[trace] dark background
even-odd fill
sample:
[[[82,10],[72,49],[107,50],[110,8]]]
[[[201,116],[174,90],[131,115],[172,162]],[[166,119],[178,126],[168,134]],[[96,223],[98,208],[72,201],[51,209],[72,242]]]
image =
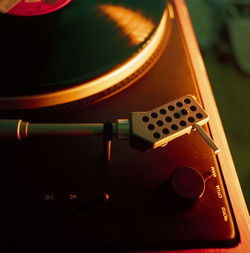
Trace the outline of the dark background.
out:
[[[250,171],[249,167],[250,145],[250,109],[249,105],[250,99],[250,0],[190,0],[186,1],[197,38],[207,71],[214,94],[228,141],[242,189],[249,209],[250,205]]]

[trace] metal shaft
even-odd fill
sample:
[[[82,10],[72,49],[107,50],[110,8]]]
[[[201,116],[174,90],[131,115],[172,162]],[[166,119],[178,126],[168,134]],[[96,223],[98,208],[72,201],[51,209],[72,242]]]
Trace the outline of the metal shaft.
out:
[[[91,136],[95,135],[99,136],[103,135],[103,131],[104,125],[103,123],[87,123],[89,124],[81,123],[31,123],[20,120],[0,120],[0,139],[18,139],[20,140],[24,138],[39,136]]]
[[[196,124],[195,127],[195,128],[203,138],[209,145],[213,150],[215,154],[219,153],[220,149],[219,148],[215,143],[208,135],[203,129],[200,125]]]

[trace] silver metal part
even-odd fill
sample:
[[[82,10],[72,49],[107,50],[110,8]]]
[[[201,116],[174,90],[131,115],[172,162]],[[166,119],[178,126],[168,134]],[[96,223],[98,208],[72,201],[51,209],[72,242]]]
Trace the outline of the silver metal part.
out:
[[[132,112],[130,115],[130,119],[119,119],[114,123],[110,123],[112,128],[110,133],[111,138],[105,141],[105,146],[106,160],[110,160],[111,141],[112,135],[116,135],[118,139],[130,139],[130,144],[139,150],[144,151],[149,148],[163,147],[170,141],[178,137],[190,132],[195,129],[199,132],[204,139],[214,151],[216,155],[219,151],[219,148],[207,134],[201,126],[208,122],[209,117],[201,106],[192,95],[186,95],[154,109],[146,112]],[[96,135],[105,137],[105,123],[31,123],[20,120],[7,120],[0,120],[0,139],[16,139],[20,140],[24,138],[36,136],[89,136]]]
[[[118,119],[116,122],[116,130],[117,138],[120,139],[129,139],[130,133],[130,123],[128,119]]]
[[[209,145],[213,150],[215,154],[219,153],[220,150],[213,140],[212,140],[204,130],[202,127],[197,124],[194,127],[199,133],[202,137]]]
[[[131,112],[131,136],[136,140],[143,140],[142,145],[148,145],[149,148],[156,148],[161,146],[165,146],[168,142],[178,137],[191,132],[194,125],[203,125],[208,122],[209,117],[202,107],[199,104],[194,97],[190,95],[186,95],[186,96],[179,98],[168,103],[158,107],[152,110],[144,112]]]

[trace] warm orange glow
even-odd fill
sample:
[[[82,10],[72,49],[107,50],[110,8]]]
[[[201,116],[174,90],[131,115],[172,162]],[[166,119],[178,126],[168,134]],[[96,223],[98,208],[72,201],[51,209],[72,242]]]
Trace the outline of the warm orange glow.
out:
[[[106,203],[109,199],[110,198],[109,194],[105,193],[104,194],[104,200]]]
[[[236,171],[227,141],[213,94],[199,48],[192,25],[188,10],[184,0],[174,0],[175,7],[183,37],[187,50],[191,66],[197,85],[199,89],[198,92],[201,96],[204,108],[211,117],[209,127],[212,136],[216,143],[222,148],[222,152],[218,153],[218,158],[221,170],[223,168],[223,177],[225,180],[228,192],[234,212],[236,220],[241,237],[241,243],[235,248],[235,252],[240,252],[247,251],[247,246],[250,242],[249,231],[249,213],[241,190]],[[235,232],[232,224],[230,224],[231,230],[230,238],[235,238]],[[210,252],[206,251],[203,252]]]
[[[20,132],[20,128],[22,120],[19,120],[17,126],[17,136],[18,140],[21,140]]]
[[[78,86],[70,87],[66,89],[53,92],[36,95],[15,97],[0,97],[0,109],[23,109],[44,107],[58,104],[65,103],[84,98],[95,94],[111,87],[115,84],[120,82],[132,74],[138,69],[154,54],[156,50],[162,42],[166,29],[167,22],[168,16],[168,11],[165,10],[159,25],[150,39],[141,50],[131,58],[127,61],[126,61],[118,67],[105,74],[87,82],[79,84]]]
[[[28,135],[28,132],[29,122],[26,123],[25,132],[25,136],[27,139]]]
[[[170,19],[174,19],[175,15],[174,10],[172,4],[168,3],[167,6],[169,13],[169,15]]]
[[[118,5],[104,4],[99,4],[98,8],[121,28],[123,33],[129,38],[132,44],[136,46],[137,45],[144,41],[150,34],[154,28],[154,26],[153,22],[145,17],[140,13]]]

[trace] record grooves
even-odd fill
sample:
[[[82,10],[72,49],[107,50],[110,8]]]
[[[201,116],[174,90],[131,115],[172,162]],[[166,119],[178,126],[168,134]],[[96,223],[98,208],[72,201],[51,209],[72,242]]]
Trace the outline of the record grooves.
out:
[[[224,142],[217,143],[216,107],[211,98],[210,89],[202,90],[207,84],[205,79],[198,78],[203,66],[199,53],[192,54],[192,48],[197,44],[185,37],[190,28],[188,21],[180,17],[187,15],[183,1],[154,1],[104,0],[92,1],[74,0],[62,8],[43,15],[27,16],[16,16],[9,13],[0,15],[2,30],[0,67],[0,137],[2,145],[0,156],[3,165],[0,178],[1,206],[0,210],[1,226],[0,249],[37,249],[41,250],[80,249],[85,252],[102,251],[144,251],[192,249],[200,248],[207,252],[222,250],[237,245],[240,241],[237,225],[223,176],[226,165],[221,164],[221,157],[226,155]],[[38,0],[44,4],[48,0]],[[56,4],[60,1],[49,0]],[[2,0],[0,4],[10,0]],[[193,64],[195,58],[198,65]],[[25,0],[26,4],[33,2]]]
[[[82,99],[83,104],[97,101],[127,87],[149,70],[160,55],[167,43],[171,30],[171,20],[164,0],[156,7],[150,3],[139,9],[139,1],[133,5],[126,3],[105,4],[101,2],[97,4],[91,4],[84,1],[76,1],[70,3],[62,9],[50,14],[34,17],[17,17],[1,14],[0,21],[9,24],[3,29],[4,39],[1,43],[5,50],[2,59],[0,95],[0,109],[23,109],[45,107]],[[120,22],[124,17],[129,17],[124,24]],[[146,12],[151,9],[150,14]],[[78,32],[82,30],[82,35]]]

